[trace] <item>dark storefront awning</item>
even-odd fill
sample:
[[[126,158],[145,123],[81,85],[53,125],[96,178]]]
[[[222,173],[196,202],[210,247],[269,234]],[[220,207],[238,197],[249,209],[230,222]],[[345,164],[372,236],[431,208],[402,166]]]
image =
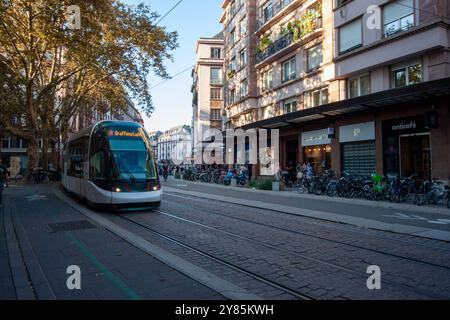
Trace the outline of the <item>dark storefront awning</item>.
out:
[[[379,110],[389,106],[400,105],[405,104],[410,102],[414,103],[426,101],[432,102],[435,99],[445,96],[450,96],[450,77],[443,79],[430,81],[415,85],[383,91],[351,99],[336,102],[291,113],[284,115],[252,123],[242,127],[245,130],[255,128],[273,129],[294,126],[313,121],[347,114]]]

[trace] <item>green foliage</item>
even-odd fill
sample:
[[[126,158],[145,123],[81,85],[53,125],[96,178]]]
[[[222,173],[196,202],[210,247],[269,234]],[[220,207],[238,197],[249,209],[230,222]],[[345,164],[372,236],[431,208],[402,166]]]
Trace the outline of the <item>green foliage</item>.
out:
[[[227,74],[228,79],[232,79],[235,75],[236,74],[235,70],[229,70]]]
[[[44,149],[50,139],[57,139],[59,127],[63,129],[63,137],[67,132],[69,119],[80,110],[88,114],[94,110],[102,112],[111,111],[115,113],[125,110],[128,106],[127,92],[137,101],[141,110],[149,116],[154,111],[148,81],[149,74],[153,73],[163,78],[169,78],[163,62],[172,59],[171,52],[177,48],[177,34],[155,24],[159,16],[146,5],[128,6],[117,0],[64,0],[25,0],[21,1],[1,0],[0,5],[0,78],[1,98],[0,105],[0,122],[7,130],[29,141],[30,151],[41,136],[44,141]],[[77,5],[81,12],[81,30],[68,29],[66,10],[71,5]],[[12,115],[23,115],[26,122],[26,127],[14,125],[10,121]]]
[[[272,183],[276,180],[270,179],[266,179],[262,180],[254,180],[250,181],[249,187],[252,188],[259,190],[263,190],[270,191],[272,190]]]
[[[261,38],[257,47],[257,52],[260,53],[267,49],[272,43],[272,41],[269,35],[266,35]]]

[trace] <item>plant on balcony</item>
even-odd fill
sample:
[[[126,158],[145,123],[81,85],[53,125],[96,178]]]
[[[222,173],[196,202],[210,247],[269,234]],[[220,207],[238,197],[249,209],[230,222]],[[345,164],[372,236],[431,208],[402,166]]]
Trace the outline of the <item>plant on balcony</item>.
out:
[[[322,6],[320,3],[316,8],[309,10],[299,19],[289,23],[287,28],[291,28],[293,35],[294,41],[298,41],[308,35],[312,33],[317,29],[320,28],[320,24],[322,16]]]
[[[272,41],[269,35],[266,35],[261,38],[257,47],[257,52],[260,53],[267,49],[272,43]]]
[[[234,77],[236,73],[236,71],[234,70],[229,70],[227,74],[228,79],[230,79]]]

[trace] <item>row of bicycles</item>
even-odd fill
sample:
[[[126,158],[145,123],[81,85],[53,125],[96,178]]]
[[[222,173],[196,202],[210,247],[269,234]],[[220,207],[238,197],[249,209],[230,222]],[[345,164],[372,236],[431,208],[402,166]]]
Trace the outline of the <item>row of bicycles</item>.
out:
[[[385,200],[400,203],[411,202],[418,206],[427,205],[438,205],[445,204],[450,210],[450,197],[449,186],[442,182],[434,179],[432,181],[420,179],[415,175],[409,177],[385,176],[374,173],[369,177],[360,176],[344,172],[341,178],[336,178],[335,174],[330,171],[326,171],[323,175],[307,178],[300,179],[295,186],[300,194],[307,193],[332,197],[336,196],[346,198],[361,198],[369,200],[378,201]]]
[[[231,169],[227,170],[222,168],[211,168],[203,169],[189,168],[184,170],[183,179],[189,181],[197,181],[207,183],[211,183],[220,184],[228,186],[231,185],[233,179],[235,179],[237,184],[243,186],[247,184],[248,180],[248,176],[247,169],[243,168],[239,170],[235,169]]]
[[[52,181],[61,181],[62,176],[60,172],[56,170],[49,170],[49,171],[41,169],[35,169],[28,175],[26,183],[29,184],[46,184]]]

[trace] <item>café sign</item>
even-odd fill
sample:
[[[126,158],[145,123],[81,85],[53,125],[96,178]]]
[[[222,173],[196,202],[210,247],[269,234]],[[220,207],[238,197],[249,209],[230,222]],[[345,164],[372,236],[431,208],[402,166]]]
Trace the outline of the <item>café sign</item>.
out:
[[[315,146],[322,145],[331,144],[332,142],[330,138],[329,139],[329,134],[328,129],[321,129],[323,130],[319,130],[307,132],[302,133],[302,146],[305,147]]]

